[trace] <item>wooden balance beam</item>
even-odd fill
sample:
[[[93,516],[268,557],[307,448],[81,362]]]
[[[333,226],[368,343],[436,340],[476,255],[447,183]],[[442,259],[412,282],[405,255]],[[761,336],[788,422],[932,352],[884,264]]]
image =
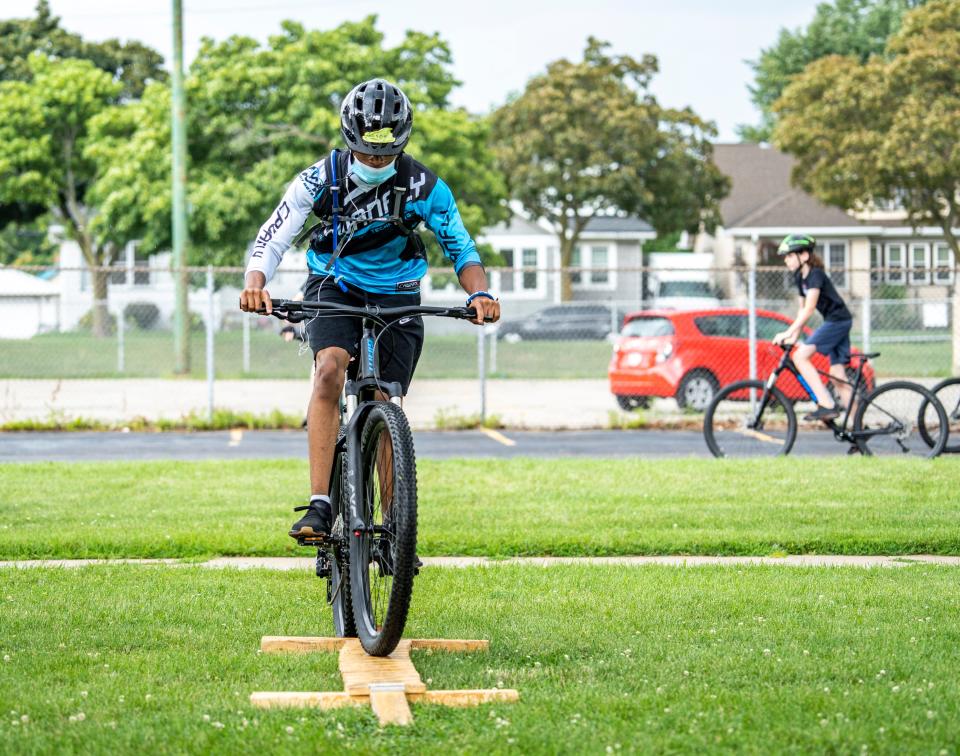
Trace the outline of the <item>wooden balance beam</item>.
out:
[[[409,725],[414,721],[408,703],[413,702],[463,707],[493,702],[516,702],[520,694],[514,689],[428,690],[412,662],[409,652],[414,649],[432,649],[450,652],[472,652],[489,650],[489,640],[402,639],[394,652],[386,657],[368,656],[356,638],[263,636],[260,649],[266,653],[339,652],[339,667],[344,683],[344,691],[306,692],[253,692],[250,697],[251,704],[261,708],[307,707],[329,709],[347,706],[371,706],[381,724]]]

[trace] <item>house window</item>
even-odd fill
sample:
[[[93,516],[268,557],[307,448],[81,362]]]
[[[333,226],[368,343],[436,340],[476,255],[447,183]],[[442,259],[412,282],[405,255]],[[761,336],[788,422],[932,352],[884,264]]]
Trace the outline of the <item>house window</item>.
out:
[[[539,271],[524,271],[522,275],[522,288],[525,290],[536,290],[538,286]],[[527,248],[522,250],[522,264],[524,268],[537,268],[537,249]]]
[[[882,279],[882,271],[883,263],[882,246],[879,244],[870,244],[870,253],[871,283],[879,283]]]
[[[952,251],[946,243],[937,243],[934,247],[934,265],[936,268],[934,275],[935,283],[952,284],[954,276],[954,256]]]
[[[510,292],[514,291],[514,278],[515,274],[512,272],[504,272],[501,276],[500,288],[502,292]],[[511,249],[500,249],[499,252],[504,262],[505,267],[510,268],[514,268],[514,251]]]
[[[830,273],[831,280],[837,288],[845,289],[847,285],[847,246],[845,242],[825,242],[816,245],[815,250],[824,262],[825,269]]]
[[[522,292],[528,295],[543,295],[544,277],[539,268],[543,267],[541,260],[541,252],[537,247],[519,249],[511,248],[502,248],[498,250],[505,268],[514,268],[515,270],[501,272],[500,276],[499,289],[500,293],[518,295]]]
[[[593,246],[591,249],[591,267],[596,270],[591,271],[590,278],[592,284],[607,284],[609,280],[608,261],[608,250],[606,246]]]
[[[580,268],[582,264],[581,259],[581,251],[579,246],[575,246],[571,254],[570,263],[570,268]],[[580,271],[572,271],[570,274],[570,279],[572,284],[580,284],[582,280],[582,275]]]
[[[904,248],[904,244],[900,243],[887,243],[885,250],[886,263],[885,278],[886,283],[903,285],[905,282],[904,275],[902,269],[905,263]]]
[[[925,284],[930,282],[929,247],[926,243],[915,243],[910,245],[910,284]]]
[[[571,267],[582,268],[581,272],[571,272],[571,281],[574,286],[585,289],[594,288],[611,289],[616,287],[615,274],[611,269],[615,267],[615,261],[608,245],[593,245],[588,247],[575,246],[571,258]]]

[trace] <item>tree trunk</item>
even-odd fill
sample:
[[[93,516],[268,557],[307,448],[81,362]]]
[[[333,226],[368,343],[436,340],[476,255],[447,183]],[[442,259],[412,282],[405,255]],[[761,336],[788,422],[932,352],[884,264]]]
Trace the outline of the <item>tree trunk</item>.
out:
[[[109,314],[107,306],[108,286],[108,279],[109,273],[101,267],[91,269],[93,286],[92,331],[94,336],[100,338],[111,336],[113,329],[109,320]]]
[[[560,235],[560,242],[561,288],[561,301],[566,302],[573,300],[572,275],[569,269],[572,261],[572,254],[576,244],[576,239],[567,239],[564,235]]]

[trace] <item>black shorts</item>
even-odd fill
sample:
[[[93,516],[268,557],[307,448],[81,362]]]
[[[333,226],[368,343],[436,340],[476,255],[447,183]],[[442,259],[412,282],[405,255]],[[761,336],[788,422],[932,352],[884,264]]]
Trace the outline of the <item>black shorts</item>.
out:
[[[384,382],[399,382],[406,394],[421,353],[424,337],[422,317],[405,318],[388,328],[378,342],[379,369],[380,379]],[[322,312],[318,317],[305,321],[308,341],[315,358],[318,351],[331,347],[339,347],[347,351],[352,358],[348,372],[354,378],[356,370],[356,358],[362,333],[362,321],[360,317],[330,315]],[[377,294],[350,287],[344,293],[329,276],[310,275],[304,291],[304,301],[321,301],[353,306],[375,304],[384,307],[416,306],[420,304],[420,293]],[[385,318],[388,323],[397,319]]]

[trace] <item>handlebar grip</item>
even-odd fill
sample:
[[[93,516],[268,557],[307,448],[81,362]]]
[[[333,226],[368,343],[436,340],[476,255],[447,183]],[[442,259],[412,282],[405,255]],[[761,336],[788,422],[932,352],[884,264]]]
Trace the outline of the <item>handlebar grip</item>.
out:
[[[463,309],[466,319],[472,319],[476,318],[476,309],[472,307],[467,307]],[[491,323],[496,321],[491,317],[487,316],[483,319],[485,323]]]

